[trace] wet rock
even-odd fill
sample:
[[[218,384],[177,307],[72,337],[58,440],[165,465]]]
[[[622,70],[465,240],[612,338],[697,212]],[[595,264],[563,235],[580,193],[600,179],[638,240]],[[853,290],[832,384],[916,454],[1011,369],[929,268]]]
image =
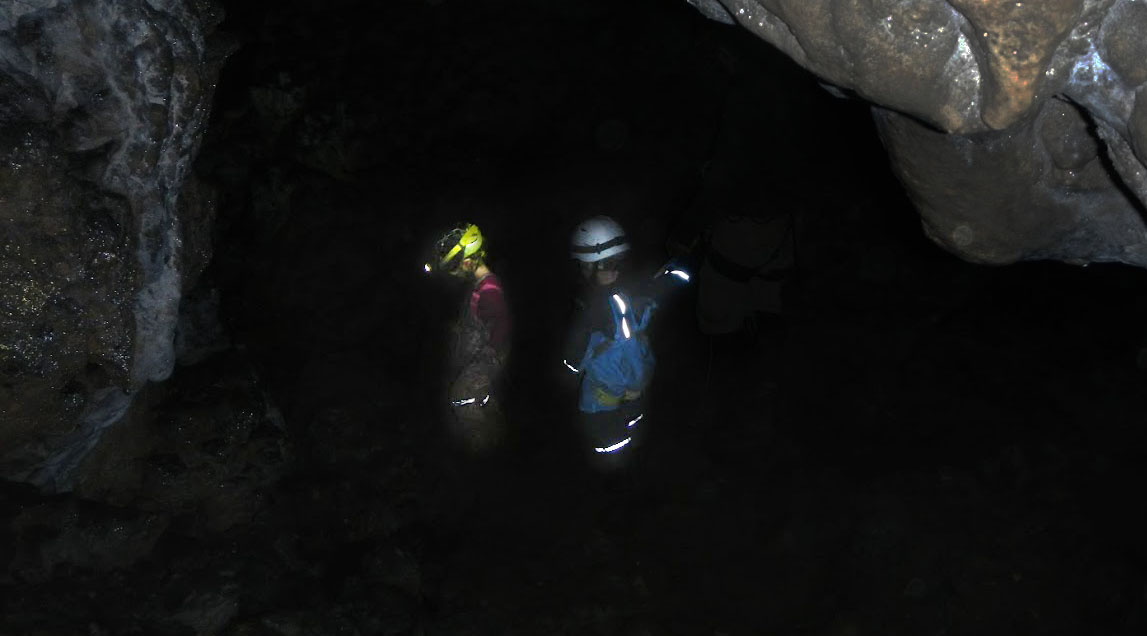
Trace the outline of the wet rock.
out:
[[[708,18],[727,24],[734,24],[735,22],[726,9],[716,0],[685,0]]]
[[[68,177],[70,159],[51,144],[52,133],[43,126],[17,130],[8,129],[1,142],[0,170],[9,172],[0,178],[0,203],[6,217],[0,225],[0,334],[0,381],[0,473],[27,477],[48,457],[50,449],[63,450],[68,434],[89,424],[100,427],[99,392],[129,385],[133,343],[131,289],[137,276],[130,209],[125,199]],[[39,449],[28,442],[41,441]]]
[[[1008,0],[950,0],[950,4],[969,22],[974,47],[986,61],[986,68],[982,67],[983,121],[994,129],[1003,129],[1015,123],[1031,109],[1045,79],[1045,71],[1056,49],[1074,27],[1083,7],[1084,0],[1053,0],[1037,3]]]
[[[964,29],[964,19],[947,3],[928,0],[865,3],[846,0],[813,3],[782,0],[726,0],[724,4],[741,25],[773,44],[804,66],[836,86],[853,91],[866,99],[918,117],[944,130],[967,132],[986,128],[980,117],[981,72]]]
[[[1089,133],[1087,120],[1080,116],[1076,108],[1060,100],[1051,100],[1046,104],[1047,112],[1040,119],[1038,130],[1040,142],[1057,169],[1065,171],[1079,171],[1091,163],[1099,159],[1101,151],[1099,140]]]
[[[112,389],[129,395],[147,382],[166,379],[174,362],[172,339],[182,290],[201,272],[209,256],[212,197],[196,185],[190,169],[204,128],[222,51],[209,36],[221,16],[210,2],[60,0],[16,3],[0,11],[0,126],[4,130],[0,171],[5,253],[0,265],[1,375],[4,395],[0,396],[0,476],[30,481],[52,491],[72,488],[75,466],[126,409],[91,407]]]
[[[1147,166],[1141,162],[1132,145],[1133,141],[1127,138],[1120,130],[1122,123],[1118,127],[1104,120],[1096,120],[1096,132],[1105,145],[1107,158],[1112,170],[1120,179],[1125,196],[1133,197],[1136,202],[1133,206],[1137,212],[1147,209]],[[1124,246],[1124,252],[1129,255],[1137,254],[1142,247],[1134,241],[1128,241]]]
[[[1044,140],[1061,132],[1085,129],[1086,123],[1075,109],[1053,100],[1044,103],[1038,116],[1005,132],[984,134],[973,137],[941,134],[891,111],[877,111],[875,118],[899,179],[906,185],[921,216],[927,236],[967,261],[1000,265],[1020,260],[1051,259],[1073,262],[1118,261],[1147,267],[1147,231],[1134,203],[1124,195],[1114,175],[1107,172],[1098,158],[1088,159],[1095,142],[1056,140],[1048,154]]]
[[[1099,41],[1101,57],[1110,61],[1112,67],[1130,86],[1138,86],[1147,83],[1147,62],[1147,38],[1143,38],[1147,30],[1147,6],[1140,2],[1121,2],[1115,3],[1110,12],[1110,18],[1104,22]]]
[[[1135,152],[1141,163],[1147,164],[1147,87],[1138,90],[1135,106],[1129,125],[1130,132]]]
[[[1147,267],[1147,228],[1139,211],[1147,204],[1147,169],[1144,158],[1143,107],[1136,104],[1135,92],[1147,79],[1146,8],[1134,0],[1057,0],[1042,3],[1007,0],[950,0],[874,1],[721,0],[740,25],[764,39],[831,84],[877,104],[876,117],[895,169],[923,217],[928,236],[954,253],[973,262],[1002,264],[1022,260],[1053,259],[1073,263],[1113,261]],[[1064,97],[1079,108],[1076,114],[1058,100]],[[1039,132],[1038,143],[1030,137],[1034,126]]]
[[[76,492],[88,498],[140,509],[195,516],[180,529],[191,534],[223,532],[233,527],[249,525],[268,504],[263,492],[288,469],[295,456],[277,409],[262,392],[257,375],[234,350],[195,366],[183,368],[166,384],[141,393],[137,405],[124,421],[105,435],[104,443],[92,451],[79,470]]]

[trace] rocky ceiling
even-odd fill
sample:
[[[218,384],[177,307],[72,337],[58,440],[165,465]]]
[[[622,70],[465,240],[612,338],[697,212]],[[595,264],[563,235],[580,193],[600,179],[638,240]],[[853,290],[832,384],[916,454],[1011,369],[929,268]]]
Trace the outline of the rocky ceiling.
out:
[[[1042,2],[1007,0],[689,0],[712,18],[740,25],[775,46],[834,87],[876,104],[875,117],[896,171],[920,212],[927,235],[950,251],[973,262],[1001,264],[1034,259],[1053,259],[1082,264],[1105,261],[1147,266],[1147,234],[1144,223],[1147,195],[1147,3],[1137,0],[1058,0]]]

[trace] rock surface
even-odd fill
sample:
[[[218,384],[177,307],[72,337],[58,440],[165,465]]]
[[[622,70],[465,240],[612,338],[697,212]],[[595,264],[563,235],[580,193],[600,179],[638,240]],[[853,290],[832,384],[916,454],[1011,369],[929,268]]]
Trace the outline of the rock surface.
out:
[[[7,3],[0,10],[0,122],[4,133],[0,180],[4,257],[0,264],[0,387],[0,476],[30,481],[50,490],[68,490],[75,482],[74,470],[106,429],[126,413],[133,394],[148,382],[167,379],[175,362],[173,339],[183,290],[192,285],[210,258],[211,193],[197,184],[190,168],[200,144],[223,51],[209,37],[221,16],[210,2],[194,0],[38,0]]]
[[[1121,262],[1147,268],[1147,183],[1142,96],[1147,77],[1147,6],[1137,0],[1057,0],[1039,3],[1010,0],[925,0],[860,2],[856,0],[720,0],[739,23],[827,81],[877,105],[875,116],[898,172],[921,213],[928,235],[952,252],[973,262],[1003,264],[1024,260],[1053,259],[1074,263]]]

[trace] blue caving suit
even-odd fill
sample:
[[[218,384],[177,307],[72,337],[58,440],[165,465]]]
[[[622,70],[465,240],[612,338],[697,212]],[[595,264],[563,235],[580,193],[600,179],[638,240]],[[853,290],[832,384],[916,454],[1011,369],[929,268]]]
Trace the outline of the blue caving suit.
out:
[[[656,363],[646,331],[657,304],[646,297],[631,296],[619,287],[597,287],[575,314],[569,340],[566,347],[564,363],[569,371],[580,376],[578,399],[579,425],[591,451],[597,456],[620,456],[632,446],[644,416],[643,406],[645,391],[651,381]]]

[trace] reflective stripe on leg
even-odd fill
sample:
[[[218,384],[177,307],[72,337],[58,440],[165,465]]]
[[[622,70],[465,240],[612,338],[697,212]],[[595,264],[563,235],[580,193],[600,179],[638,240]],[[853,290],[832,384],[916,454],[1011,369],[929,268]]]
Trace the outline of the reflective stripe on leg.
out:
[[[598,453],[612,453],[620,449],[629,444],[632,438],[626,438],[623,440],[608,447],[595,447],[594,450]]]

